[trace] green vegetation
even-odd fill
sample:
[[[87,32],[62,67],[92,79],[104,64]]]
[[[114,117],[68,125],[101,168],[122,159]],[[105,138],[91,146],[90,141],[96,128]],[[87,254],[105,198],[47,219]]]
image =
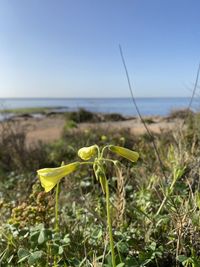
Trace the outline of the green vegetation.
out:
[[[92,123],[102,122],[113,121],[122,121],[126,119],[126,118],[121,115],[117,113],[111,113],[107,114],[101,113],[94,113],[87,110],[83,108],[81,108],[76,111],[68,111],[66,112],[62,111],[63,107],[36,107],[30,108],[32,107],[28,108],[24,108],[8,109],[1,110],[1,114],[11,114],[15,116],[28,117],[35,114],[40,114],[48,116],[48,115],[57,114],[63,115],[66,120],[66,128],[73,128],[77,126],[76,124],[79,123],[87,122]]]
[[[151,138],[146,134],[138,136],[132,135],[129,130],[115,131],[100,128],[83,130],[73,127],[65,127],[62,138],[57,142],[46,145],[39,144],[34,147],[27,146],[25,133],[19,130],[16,124],[9,122],[4,127],[0,141],[0,210],[1,214],[0,223],[0,265],[4,267],[25,266],[48,266],[87,267],[91,266],[100,267],[124,267],[200,267],[200,197],[199,188],[200,136],[199,132],[200,120],[199,114],[192,114],[185,120],[185,127],[180,130],[169,131],[153,135],[163,166],[161,167],[151,143]],[[46,194],[36,174],[36,170],[43,168],[52,168],[61,166],[62,162],[66,165],[80,160],[77,151],[82,147],[89,147],[97,143],[100,151],[109,144],[114,145],[104,151],[104,159],[118,160],[122,163],[116,168],[115,164],[108,164],[103,159],[101,168],[106,175],[109,186],[109,195],[105,198],[105,183],[96,179],[95,172],[92,167],[97,158],[92,151],[91,158],[91,166],[84,164],[65,178],[59,181],[59,185]],[[138,163],[132,163],[119,155],[125,155],[121,151],[114,155],[116,146],[138,151],[140,156]],[[109,213],[106,207],[106,203],[109,203]],[[110,215],[109,228],[107,219]],[[113,244],[110,234],[112,230]],[[55,199],[57,204],[55,209]]]
[[[187,119],[188,117],[193,115],[193,111],[186,109],[180,109],[176,110],[172,110],[169,115],[168,118],[170,119],[174,119],[178,118]]]
[[[151,118],[145,118],[144,121],[146,124],[152,124],[156,122]]]
[[[67,121],[74,121],[75,123],[90,122],[96,122],[115,121],[122,121],[126,119],[121,115],[117,113],[110,113],[106,114],[100,113],[94,113],[86,110],[82,108],[81,107],[78,111],[70,112],[66,112],[65,115]]]
[[[67,112],[66,115],[66,119],[70,121],[74,121],[76,123],[86,122],[97,121],[97,116],[96,114],[81,108],[77,111],[71,112]]]
[[[39,113],[46,114],[56,109],[59,109],[63,107],[31,107],[29,108],[23,108],[9,109],[5,109],[0,112],[3,113],[10,113],[18,115],[21,114],[34,114]]]

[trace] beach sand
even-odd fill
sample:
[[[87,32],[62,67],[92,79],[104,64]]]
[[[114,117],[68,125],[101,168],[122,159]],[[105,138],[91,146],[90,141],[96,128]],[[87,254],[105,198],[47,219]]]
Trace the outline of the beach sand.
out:
[[[61,137],[66,120],[63,114],[54,114],[54,115],[37,118],[32,118],[16,117],[13,121],[14,126],[21,130],[25,131],[26,135],[26,141],[28,145],[33,145],[39,143],[37,142],[49,143],[57,140]],[[77,124],[77,130],[81,129],[85,129],[92,128],[96,129],[99,127],[106,129],[110,129],[110,128],[118,130],[123,129],[128,129],[134,134],[142,134],[146,132],[146,130],[143,124],[139,118],[132,119],[128,119],[123,121],[115,121],[92,123],[81,123]],[[175,119],[171,120],[167,118],[158,116],[153,116],[149,117],[143,117],[146,121],[150,120],[154,122],[147,124],[149,130],[153,133],[159,133],[162,131],[171,130],[176,128],[182,125],[182,119]]]

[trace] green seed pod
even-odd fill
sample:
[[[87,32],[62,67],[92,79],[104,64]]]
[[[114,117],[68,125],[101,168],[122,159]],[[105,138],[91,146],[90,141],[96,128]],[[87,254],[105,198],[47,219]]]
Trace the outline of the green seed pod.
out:
[[[133,162],[136,162],[138,160],[139,156],[140,155],[136,152],[123,147],[111,145],[109,146],[109,150],[129,160]]]
[[[78,155],[81,159],[86,160],[88,160],[96,154],[97,150],[97,146],[96,145],[92,145],[94,146],[84,147],[78,150]]]

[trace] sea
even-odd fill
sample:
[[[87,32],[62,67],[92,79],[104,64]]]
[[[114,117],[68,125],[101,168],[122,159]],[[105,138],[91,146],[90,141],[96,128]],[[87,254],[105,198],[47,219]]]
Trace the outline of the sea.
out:
[[[38,107],[49,107],[58,112],[74,111],[83,108],[89,111],[95,112],[108,113],[119,113],[125,116],[137,116],[137,112],[134,104],[132,98],[0,98],[0,110],[11,109],[21,108]],[[144,116],[157,115],[164,116],[168,115],[171,111],[188,108],[191,98],[187,97],[158,97],[154,98],[135,98],[136,102],[141,114]],[[194,98],[192,102],[191,109],[195,111],[200,110],[200,98]],[[0,119],[5,118],[1,114]]]

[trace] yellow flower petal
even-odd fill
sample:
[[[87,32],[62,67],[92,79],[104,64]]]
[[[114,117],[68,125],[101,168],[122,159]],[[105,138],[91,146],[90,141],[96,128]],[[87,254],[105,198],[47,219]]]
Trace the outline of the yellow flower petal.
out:
[[[111,151],[129,160],[133,162],[136,162],[138,160],[139,156],[140,155],[136,152],[123,147],[118,146],[110,145],[109,148]]]
[[[85,147],[84,147],[78,150],[78,155],[81,159],[85,160],[89,160],[91,157],[95,155],[97,151],[97,146],[95,145],[91,145],[93,146]]]
[[[41,169],[37,171],[41,184],[44,188],[46,192],[48,192],[58,183],[60,179],[75,171],[79,167],[80,163],[79,162],[75,162],[70,164],[55,168],[47,168]]]

